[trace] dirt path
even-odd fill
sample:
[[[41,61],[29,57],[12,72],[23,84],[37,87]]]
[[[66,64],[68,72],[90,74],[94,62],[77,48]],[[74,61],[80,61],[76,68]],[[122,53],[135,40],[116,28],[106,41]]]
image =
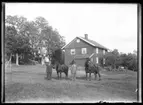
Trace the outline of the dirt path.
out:
[[[64,75],[65,77],[64,73],[62,80],[57,80],[57,76],[55,71],[53,71],[52,77],[53,77],[51,81],[44,79],[45,75],[45,67],[40,65],[36,65],[38,66],[21,66],[17,67],[13,66],[12,71],[12,73],[6,72],[5,77],[5,96],[6,102],[43,102],[41,103],[50,102],[98,102],[102,101],[111,102],[136,102],[137,100],[137,94],[135,90],[137,86],[137,80],[136,73],[130,72],[126,74],[122,72],[121,73],[111,72],[102,71],[101,73],[102,77],[101,81],[96,80],[95,81],[93,75],[92,77],[92,81],[89,81],[85,80],[85,73],[81,71],[78,71],[77,77],[77,81],[71,81],[70,79],[66,80],[65,81]],[[70,77],[70,71],[69,73],[69,79]]]

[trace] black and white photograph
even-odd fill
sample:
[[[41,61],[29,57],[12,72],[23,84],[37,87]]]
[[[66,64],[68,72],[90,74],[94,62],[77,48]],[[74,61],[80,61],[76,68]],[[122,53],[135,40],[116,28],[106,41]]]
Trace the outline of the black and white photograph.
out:
[[[2,33],[2,49],[3,47],[2,56],[2,93],[3,97],[2,98],[4,103],[105,103],[141,103],[141,79],[140,46],[141,36],[140,20],[141,16],[139,4],[131,3],[57,3],[26,3],[14,2],[16,3],[5,2],[3,4]]]

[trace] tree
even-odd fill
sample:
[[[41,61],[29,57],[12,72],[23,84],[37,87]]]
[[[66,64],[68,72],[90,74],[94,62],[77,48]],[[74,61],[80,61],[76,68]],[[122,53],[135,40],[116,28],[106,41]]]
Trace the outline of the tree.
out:
[[[5,28],[5,54],[6,58],[11,58],[12,54],[13,55],[15,51],[15,49],[13,49],[13,46],[15,46],[16,39],[15,36],[17,33],[16,29],[14,28],[16,27],[13,27],[9,26]],[[5,59],[7,60],[9,59]]]
[[[57,51],[56,49],[52,55],[52,59],[53,57],[52,62],[54,65],[55,61],[57,61],[61,64],[64,64],[64,59],[63,55],[64,57],[63,53],[64,54],[62,50],[61,49],[57,49]]]
[[[23,17],[13,16],[7,16],[6,19],[6,30],[5,34],[6,32],[5,36],[6,36],[7,46],[9,46],[9,49],[12,49],[12,53],[15,54],[16,54],[16,65],[19,65],[19,57],[23,52],[27,52],[28,50],[30,53],[29,48],[30,48],[29,45],[29,40],[28,36],[26,36],[25,32],[22,30],[26,27],[24,26],[27,20],[27,19]],[[9,33],[13,30],[15,29],[15,33],[12,35]]]
[[[114,67],[115,62],[115,58],[113,54],[111,53],[113,52],[108,52],[105,56],[106,63],[105,64],[106,66],[110,66]]]
[[[138,71],[137,70],[137,54],[135,50],[133,53],[124,54],[126,53],[119,53],[117,49],[116,49],[112,51],[107,53],[105,56],[106,62],[106,66],[112,66],[112,68],[119,68],[117,67],[122,66],[129,69],[130,70]]]
[[[30,22],[25,22],[23,29],[21,31],[21,35],[22,33],[25,37],[25,35],[28,37],[29,41],[29,45],[31,48],[32,49],[31,52],[33,56],[32,59],[34,59],[34,57],[35,53],[39,52],[37,51],[38,47],[38,39],[39,41],[38,29],[35,25],[34,21],[28,21]]]
[[[129,55],[122,53],[121,55],[120,53],[121,65],[122,66],[127,68],[128,66],[127,62],[128,60],[127,56]]]
[[[39,33],[39,40],[38,44],[40,49],[42,49],[42,47],[46,47],[47,51],[47,53],[51,58],[52,59],[51,53],[55,53],[53,52],[65,45],[65,42],[63,37],[59,34],[57,30],[53,30],[53,29],[52,27],[48,25],[48,22],[45,18],[41,17],[37,17],[35,21],[36,25],[37,29],[38,27]]]
[[[120,57],[120,55],[117,49],[112,50],[114,51],[108,52],[105,56],[106,61],[105,65],[108,66],[112,66],[113,69],[116,69],[121,65],[122,61]]]
[[[127,62],[126,60],[128,68],[129,69],[135,71],[137,71],[137,58],[136,54],[129,53],[127,57]]]
[[[43,60],[44,54],[41,52],[43,47],[45,47],[47,51],[47,55],[48,53],[50,57],[52,57],[50,53],[50,52],[53,53],[58,49],[65,45],[65,41],[63,36],[60,35],[56,29],[54,31],[52,27],[48,25],[48,21],[44,18],[42,17],[38,17],[33,21],[26,21],[28,20],[24,17],[12,16],[7,16],[6,19],[5,24],[6,22],[6,27],[13,27],[13,29],[11,28],[10,30],[15,30],[15,34],[13,31],[14,34],[13,37],[12,37],[14,41],[12,41],[8,39],[10,42],[8,43],[13,45],[10,46],[9,44],[9,49],[11,48],[14,55],[15,53],[16,57],[16,63],[18,66],[19,58],[19,57],[25,59],[25,63],[27,58],[27,61],[30,57],[30,59],[35,59],[37,56],[40,49],[40,54],[42,57]],[[5,31],[8,31],[8,36],[10,35],[10,31],[7,30]],[[27,56],[28,54],[29,56],[28,58]],[[7,51],[8,53],[8,48]]]

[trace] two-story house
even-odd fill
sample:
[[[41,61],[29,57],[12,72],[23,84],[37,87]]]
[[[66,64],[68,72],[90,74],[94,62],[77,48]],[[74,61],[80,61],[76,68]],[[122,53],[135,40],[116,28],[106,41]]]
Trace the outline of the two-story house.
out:
[[[85,37],[78,37],[74,38],[71,42],[61,48],[65,51],[65,55],[64,60],[66,65],[69,65],[72,60],[75,59],[76,63],[80,66],[84,66],[84,64],[86,60],[86,58],[91,58],[91,60],[95,63],[99,64],[99,58],[104,56],[105,54],[108,50],[107,48],[96,42],[92,40],[88,39],[88,34],[85,34]],[[103,63],[105,63],[105,59],[103,57]]]

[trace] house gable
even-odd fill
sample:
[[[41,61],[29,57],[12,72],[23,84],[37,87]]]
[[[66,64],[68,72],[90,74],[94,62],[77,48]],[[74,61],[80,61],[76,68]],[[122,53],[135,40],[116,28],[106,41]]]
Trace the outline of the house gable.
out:
[[[65,49],[69,47],[68,46],[76,40],[76,38],[74,38],[71,42],[62,47],[61,49]]]
[[[75,38],[71,41],[71,42],[66,45],[62,47],[62,49],[69,48],[76,46],[77,47],[81,46],[82,48],[82,46],[81,42],[84,42],[85,45],[85,43],[93,47],[102,49],[103,50],[107,50],[105,51],[109,50],[109,49],[92,40],[89,40],[88,38],[88,40],[82,37],[77,37]],[[75,41],[78,39],[80,40],[80,42],[79,43]],[[73,43],[74,43],[74,44],[73,45]],[[77,45],[77,43],[78,43],[78,44]]]
[[[86,47],[84,48],[90,47],[94,47],[84,41],[77,37],[75,38],[68,44],[63,47],[62,48],[62,49],[66,49],[79,48],[83,48]],[[80,42],[77,42],[77,40],[80,40]]]

